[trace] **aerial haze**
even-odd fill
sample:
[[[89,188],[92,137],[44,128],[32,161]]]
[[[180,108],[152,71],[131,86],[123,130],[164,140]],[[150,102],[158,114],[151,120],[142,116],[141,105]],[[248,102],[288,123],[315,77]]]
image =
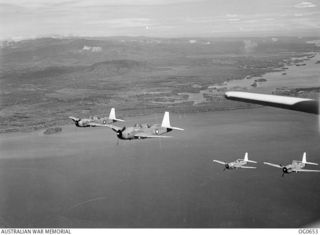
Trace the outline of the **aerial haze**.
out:
[[[204,37],[227,36],[289,36],[319,36],[320,23],[320,15],[319,2],[312,0],[240,0],[178,0],[174,1],[164,0],[140,0],[136,1],[126,0],[116,1],[112,0],[104,1],[100,0],[88,1],[83,0],[75,1],[56,0],[52,1],[30,0],[16,0],[12,1],[0,0],[0,13],[1,39],[18,39],[51,36],[135,36],[162,37]]]

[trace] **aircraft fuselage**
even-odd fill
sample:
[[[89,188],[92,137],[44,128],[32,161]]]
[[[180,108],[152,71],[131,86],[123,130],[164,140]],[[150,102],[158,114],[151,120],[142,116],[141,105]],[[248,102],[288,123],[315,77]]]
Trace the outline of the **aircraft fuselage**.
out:
[[[284,174],[289,174],[293,172],[297,172],[296,173],[301,169],[305,167],[305,164],[299,161],[294,160],[293,159],[292,164],[289,164],[283,167],[282,170]]]
[[[131,127],[127,127],[122,131],[117,132],[117,137],[122,140],[144,139],[147,137],[140,137],[134,136],[138,133],[142,133],[150,135],[161,135],[168,132],[172,131],[172,129],[161,127],[161,125],[159,124],[150,125],[148,124],[136,124],[135,126]]]
[[[248,163],[242,160],[244,159],[239,159],[233,162],[227,163],[225,164],[225,168],[229,170],[241,168],[240,167],[247,164]]]
[[[93,122],[101,124],[110,124],[114,122],[115,121],[108,119],[110,118],[105,117],[101,118],[97,117],[94,117],[90,118],[86,118],[75,120],[73,119],[74,122],[77,127],[96,127],[96,125],[90,123],[92,123]]]

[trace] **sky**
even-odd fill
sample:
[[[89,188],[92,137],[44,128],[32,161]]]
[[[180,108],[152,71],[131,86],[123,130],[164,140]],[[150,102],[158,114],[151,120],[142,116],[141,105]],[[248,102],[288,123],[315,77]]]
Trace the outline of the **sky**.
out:
[[[249,35],[301,36],[305,35],[320,36],[320,0],[314,0],[47,0],[0,0],[0,39],[19,39],[50,36],[138,36],[161,37],[203,37]]]

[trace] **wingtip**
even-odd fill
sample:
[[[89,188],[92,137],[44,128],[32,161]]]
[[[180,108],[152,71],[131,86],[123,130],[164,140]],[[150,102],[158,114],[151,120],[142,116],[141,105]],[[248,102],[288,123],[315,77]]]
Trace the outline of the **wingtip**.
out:
[[[234,95],[235,94],[240,93],[242,92],[232,91],[227,91],[229,92],[225,92],[225,97],[228,98]]]

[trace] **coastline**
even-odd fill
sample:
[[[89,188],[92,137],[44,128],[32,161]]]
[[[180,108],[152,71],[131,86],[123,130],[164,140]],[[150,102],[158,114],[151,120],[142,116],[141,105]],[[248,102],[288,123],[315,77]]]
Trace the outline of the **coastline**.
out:
[[[100,115],[102,109],[107,111],[110,107],[115,107],[118,115],[124,119],[129,119],[132,117],[141,117],[142,120],[145,115],[156,113],[160,115],[166,110],[176,114],[206,112],[253,108],[259,107],[257,105],[242,103],[226,100],[224,97],[224,93],[229,90],[239,90],[253,92],[270,93],[286,95],[296,95],[311,98],[316,98],[317,94],[317,88],[320,87],[320,80],[317,78],[320,73],[320,56],[319,52],[302,52],[300,53],[289,53],[279,59],[272,60],[272,55],[270,58],[272,62],[261,70],[248,68],[246,64],[240,67],[241,74],[236,76],[226,77],[227,80],[219,82],[214,81],[207,78],[203,81],[194,79],[188,80],[188,77],[180,76],[173,77],[175,83],[171,85],[162,84],[158,88],[156,81],[148,80],[144,83],[139,83],[138,88],[131,89],[127,92],[120,89],[119,94],[106,102],[101,102],[100,98],[95,101],[83,105],[81,101],[55,98],[57,102],[55,106],[57,110],[52,110],[40,102],[30,106],[20,107],[21,106],[13,107],[8,106],[1,110],[2,115],[1,119],[0,135],[8,133],[25,133],[37,131],[44,131],[49,128],[58,128],[70,123],[67,117],[71,115],[76,115],[84,118],[93,114],[101,116],[106,116],[106,114]],[[151,77],[158,73],[158,71],[149,73]],[[79,109],[75,104],[80,102]],[[264,62],[260,62],[259,66],[263,66]],[[32,109],[35,109],[33,113],[29,114]],[[62,107],[58,104],[62,100]],[[222,62],[227,63],[228,59]],[[111,90],[106,90],[107,94]]]

